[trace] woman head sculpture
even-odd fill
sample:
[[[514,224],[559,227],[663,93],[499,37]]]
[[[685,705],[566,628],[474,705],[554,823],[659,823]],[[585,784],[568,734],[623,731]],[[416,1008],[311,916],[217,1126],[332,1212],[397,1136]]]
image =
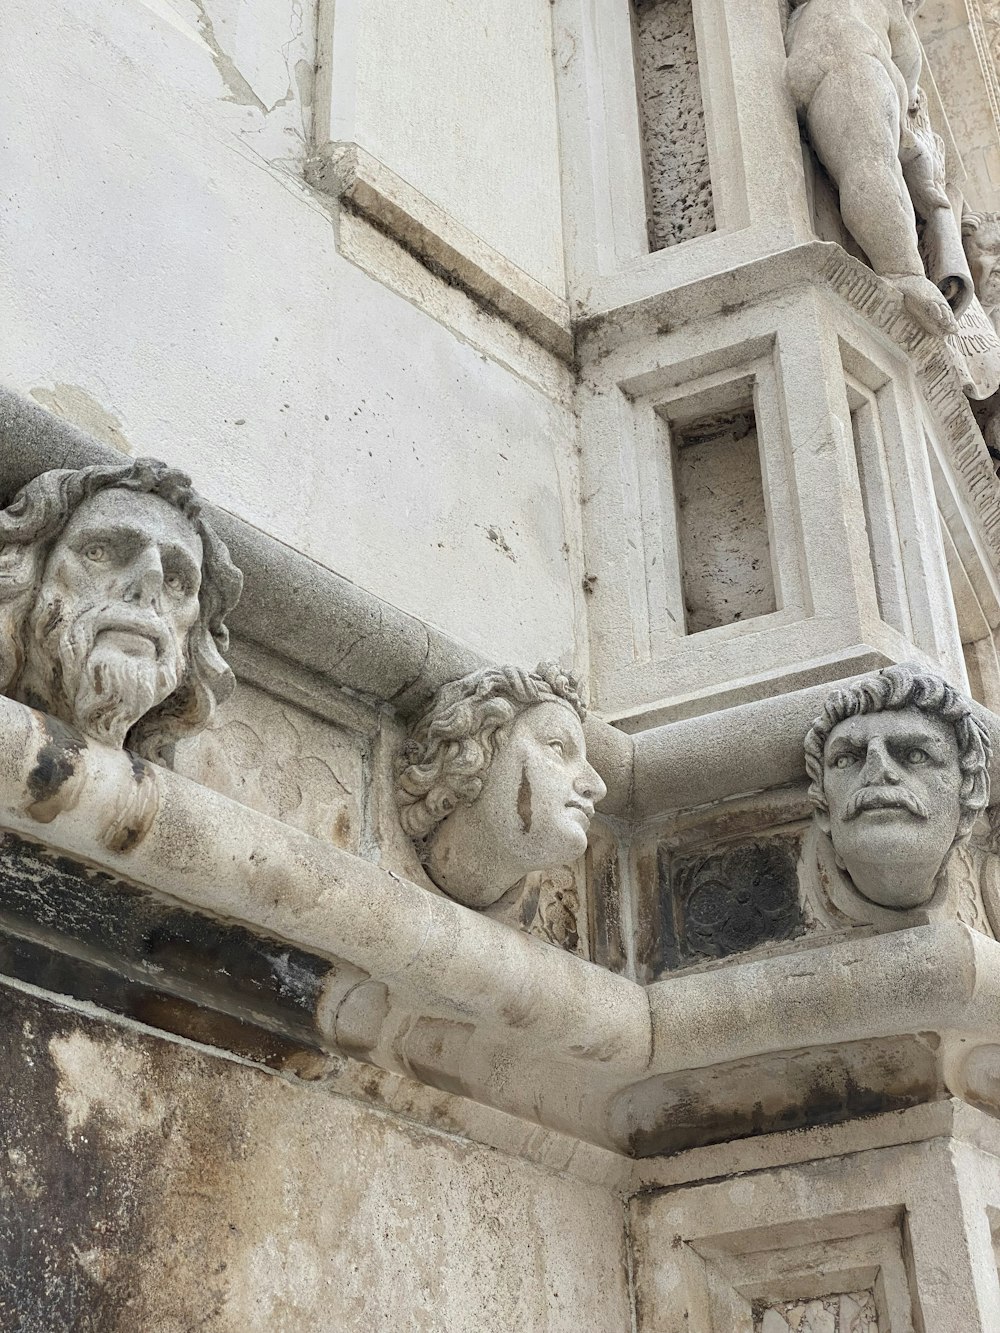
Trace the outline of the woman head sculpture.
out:
[[[582,722],[586,712],[573,677],[553,664],[542,664],[533,672],[514,667],[486,668],[444,686],[410,733],[396,787],[402,828],[415,840],[430,878],[450,897],[475,908],[489,907],[530,872],[571,862],[584,853],[595,805],[607,794],[605,784],[587,761]]]

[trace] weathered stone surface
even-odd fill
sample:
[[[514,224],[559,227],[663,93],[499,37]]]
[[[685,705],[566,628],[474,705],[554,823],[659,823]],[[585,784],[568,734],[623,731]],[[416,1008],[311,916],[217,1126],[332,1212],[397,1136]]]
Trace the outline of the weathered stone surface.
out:
[[[6,1079],[0,1114],[4,1152],[0,1160],[0,1322],[20,1333],[168,1333],[196,1327],[214,1333],[314,1333],[318,1329],[417,1329],[455,1333],[576,1333],[583,1308],[594,1333],[618,1333],[629,1322],[621,1202],[605,1191],[346,1100],[317,1085],[289,1081],[4,989],[0,993]]]
[[[883,908],[912,909],[930,901],[946,858],[954,846],[968,837],[975,819],[989,803],[991,742],[987,731],[973,714],[970,702],[939,677],[904,666],[889,667],[831,695],[804,742],[817,825],[831,840],[835,857],[862,898]]]
[[[917,132],[906,112],[918,108],[922,53],[910,11],[898,0],[878,6],[844,6],[832,0],[798,0],[786,29],[788,85],[817,155],[837,185],[843,221],[877,272],[895,283],[911,316],[931,333],[941,335],[956,331],[949,303],[926,274],[918,248],[914,204],[929,228],[951,214],[951,201],[935,177],[932,145]],[[856,115],[859,104],[871,114]]]
[[[776,606],[766,507],[761,472],[756,423],[751,411],[723,414],[674,431],[679,528],[687,634],[691,634],[773,612]]]
[[[100,870],[89,868],[8,833],[0,836],[0,956],[7,974],[77,998],[94,1001],[118,1012],[243,1053],[249,1041],[257,1059],[262,1033],[276,1034],[299,1048],[319,1045],[315,1010],[332,970],[329,961],[229,922],[180,908]],[[288,1044],[280,1040],[272,1044],[279,1052]]]
[[[754,1333],[880,1333],[878,1317],[873,1291],[866,1290],[834,1295],[813,1300],[781,1302],[768,1308],[754,1319]]]
[[[45,472],[28,482],[0,514],[0,690],[101,741],[161,760],[179,738],[197,733],[212,721],[217,705],[231,695],[236,681],[223,656],[229,643],[225,618],[238,599],[243,581],[224,544],[202,516],[188,476],[155,460],[141,459],[132,464]]]
[[[554,664],[541,664],[534,673],[511,667],[486,669],[445,685],[413,729],[401,759],[397,791],[401,823],[416,842],[429,876],[444,893],[465,905],[482,908],[495,904],[528,875],[572,862],[584,854],[595,806],[607,792],[604,782],[588,762],[582,722],[587,713],[575,679]]]
[[[644,137],[649,214],[649,245],[654,251],[715,230],[715,220],[693,13],[690,0],[635,0],[636,56]]]
[[[197,739],[178,745],[173,769],[240,802],[356,853],[361,842],[366,786],[371,780],[366,739],[244,683],[232,701],[221,709],[214,727]]]
[[[786,939],[802,930],[794,839],[773,838],[763,842],[743,843],[724,850],[692,855],[673,855],[664,847],[659,854],[659,899],[661,920],[657,934],[657,950],[649,959],[653,977],[687,962],[734,955],[769,941]]]

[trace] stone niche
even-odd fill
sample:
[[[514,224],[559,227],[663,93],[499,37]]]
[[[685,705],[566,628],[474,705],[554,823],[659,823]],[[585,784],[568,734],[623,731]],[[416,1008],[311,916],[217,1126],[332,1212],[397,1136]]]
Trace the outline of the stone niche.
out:
[[[645,169],[650,251],[657,251],[715,230],[715,218],[692,0],[633,0],[634,38]]]
[[[672,431],[673,452],[686,628],[688,635],[776,611],[777,605],[755,415],[751,403],[742,408],[687,423],[678,423]]]

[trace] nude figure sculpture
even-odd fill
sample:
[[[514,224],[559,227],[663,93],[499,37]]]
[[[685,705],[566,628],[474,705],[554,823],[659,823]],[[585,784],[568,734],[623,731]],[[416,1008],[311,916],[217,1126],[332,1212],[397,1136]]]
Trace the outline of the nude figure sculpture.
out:
[[[910,315],[929,332],[942,336],[956,332],[955,316],[946,296],[926,275],[918,246],[915,206],[930,233],[937,232],[951,204],[939,182],[928,137],[914,128],[922,107],[918,85],[923,55],[912,19],[922,0],[797,0],[786,33],[788,83],[815,152],[839,189],[842,219],[876,271],[896,286]],[[968,297],[949,288],[948,293],[957,303]]]

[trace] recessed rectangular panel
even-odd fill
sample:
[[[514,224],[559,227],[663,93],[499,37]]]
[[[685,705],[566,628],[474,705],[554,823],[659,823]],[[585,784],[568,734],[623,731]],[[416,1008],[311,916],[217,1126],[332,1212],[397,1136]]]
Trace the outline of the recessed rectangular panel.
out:
[[[645,161],[650,251],[655,251],[716,230],[703,101],[701,93],[692,0],[633,0],[635,16],[635,53]]]
[[[686,623],[688,635],[774,612],[777,606],[755,415],[751,404],[746,409],[723,413],[673,429],[676,489]]]

